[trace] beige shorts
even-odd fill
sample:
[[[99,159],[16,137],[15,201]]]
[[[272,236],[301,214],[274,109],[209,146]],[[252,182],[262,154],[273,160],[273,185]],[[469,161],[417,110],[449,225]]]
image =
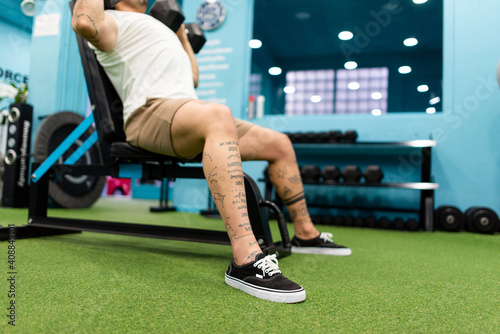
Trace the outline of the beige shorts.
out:
[[[132,112],[124,125],[124,130],[126,135],[126,139],[130,144],[155,153],[176,157],[180,157],[174,150],[172,145],[171,130],[172,121],[178,109],[183,105],[193,99],[189,98],[183,99],[153,98],[147,98],[146,104]],[[238,137],[241,138],[254,124],[243,120],[235,119],[238,132]]]

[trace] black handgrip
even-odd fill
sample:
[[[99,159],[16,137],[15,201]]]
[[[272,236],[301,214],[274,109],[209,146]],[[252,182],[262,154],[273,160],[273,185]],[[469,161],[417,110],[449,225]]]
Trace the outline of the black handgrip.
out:
[[[270,201],[264,200],[259,201],[259,206],[263,207],[267,207],[273,210],[277,216],[279,230],[280,230],[281,237],[284,249],[291,248],[291,242],[290,240],[286,222],[284,215],[276,204]]]

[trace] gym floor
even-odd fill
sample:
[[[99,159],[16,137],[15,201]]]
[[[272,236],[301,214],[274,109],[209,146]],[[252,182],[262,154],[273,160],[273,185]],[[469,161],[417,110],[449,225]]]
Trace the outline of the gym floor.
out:
[[[126,333],[217,332],[244,333],[248,332],[395,333],[498,333],[500,326],[500,238],[496,235],[436,232],[409,232],[329,226],[320,226],[321,230],[333,233],[335,240],[352,248],[353,256],[345,257],[295,254],[280,260],[280,267],[286,276],[304,286],[307,292],[307,300],[299,304],[280,304],[259,300],[224,284],[224,273],[231,257],[231,248],[227,246],[102,234],[86,232],[61,236],[16,241],[16,327],[8,326],[6,317],[8,282],[2,278],[0,285],[0,306],[3,314],[0,333]],[[49,214],[54,216],[161,224],[224,230],[220,221],[186,213],[149,213],[148,208],[158,202],[103,197],[91,209],[79,210],[52,209]],[[0,225],[24,224],[28,210],[0,208]],[[8,276],[7,243],[2,243],[0,252],[2,277]],[[273,235],[279,236],[277,225],[272,221]]]

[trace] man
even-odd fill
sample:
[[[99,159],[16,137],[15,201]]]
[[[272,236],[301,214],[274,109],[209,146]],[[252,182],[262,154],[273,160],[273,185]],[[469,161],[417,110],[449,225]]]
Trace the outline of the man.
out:
[[[225,106],[198,100],[194,90],[198,82],[198,69],[195,57],[186,35],[184,25],[176,33],[157,20],[145,14],[148,6],[147,0],[123,0],[116,5],[114,10],[104,11],[102,0],[78,0],[74,9],[72,25],[74,30],[90,42],[100,62],[121,98],[124,106],[124,127],[127,139],[131,144],[153,152],[185,158],[193,157],[203,152],[203,170],[214,201],[222,217],[232,245],[233,258],[225,275],[225,283],[260,298],[278,302],[294,303],[305,300],[306,294],[303,288],[282,275],[275,256],[264,256],[251,229],[247,211],[241,160],[265,160],[269,162],[269,176],[278,194],[283,200],[293,220],[295,232],[292,251],[299,252],[338,255],[350,255],[352,250],[332,243],[331,234],[319,232],[312,223],[305,202],[303,187],[292,144],[286,135],[243,121],[234,119],[230,109]]]

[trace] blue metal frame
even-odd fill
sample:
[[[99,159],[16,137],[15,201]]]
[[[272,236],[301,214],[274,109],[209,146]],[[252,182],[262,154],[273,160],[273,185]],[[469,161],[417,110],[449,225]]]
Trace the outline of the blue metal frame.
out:
[[[91,114],[78,125],[71,133],[47,158],[35,171],[31,176],[32,182],[36,183],[58,160],[71,146],[88,128],[92,126],[94,119],[93,114]],[[98,139],[97,131],[93,133],[63,164],[69,165],[73,164],[95,143]]]

